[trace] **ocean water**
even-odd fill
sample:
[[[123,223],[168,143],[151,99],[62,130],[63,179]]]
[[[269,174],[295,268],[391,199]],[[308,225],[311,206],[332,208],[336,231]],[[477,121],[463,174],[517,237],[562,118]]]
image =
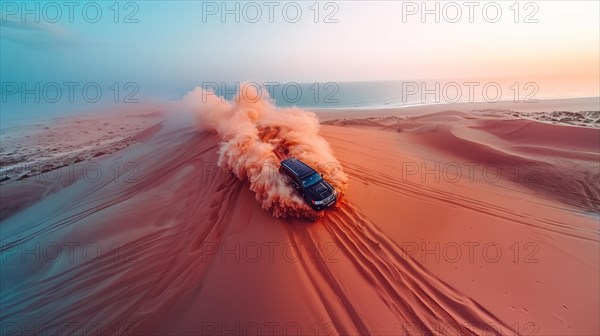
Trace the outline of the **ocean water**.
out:
[[[597,95],[597,83],[586,85],[559,80],[501,79],[490,80],[477,78],[473,79],[420,79],[396,81],[330,82],[298,83],[293,82],[283,83],[257,83],[251,82],[234,84],[226,83],[204,83],[202,87],[230,100],[235,97],[236,92],[244,92],[244,88],[250,87],[261,88],[268,93],[277,106],[284,107],[295,106],[310,109],[368,109],[391,108],[428,104],[446,104],[472,102],[489,102],[508,101],[534,103],[541,99],[555,98],[588,97]]]
[[[378,81],[376,82],[321,82],[305,83],[287,82],[283,83],[275,82],[260,83],[250,82],[236,84],[220,83],[216,88],[206,83],[202,88],[214,91],[218,95],[230,100],[235,98],[235,91],[239,91],[243,96],[247,87],[259,88],[262,92],[266,92],[276,105],[282,107],[290,107],[295,106],[310,109],[317,109],[364,108],[378,108],[393,107],[424,103],[419,95],[406,95],[402,98],[402,81]]]
[[[101,83],[89,87],[86,94],[80,85],[70,92],[68,87],[60,83],[46,86],[42,85],[36,91],[32,85],[22,90],[18,88],[12,88],[13,93],[3,89],[0,104],[0,128],[4,129],[16,125],[42,122],[58,117],[83,114],[95,110],[107,110],[129,108],[138,104],[180,100],[189,91],[197,86],[230,100],[239,92],[243,93],[250,87],[256,88],[267,94],[278,107],[298,107],[308,109],[370,109],[393,108],[429,104],[444,104],[487,101],[491,102],[500,101],[533,102],[539,99],[595,96],[597,84],[591,85],[572,84],[564,81],[498,80],[466,79],[438,80],[420,80],[346,82],[318,82],[308,83],[286,82],[249,82],[239,83],[209,82],[197,83],[176,87],[148,87],[135,83],[131,85],[123,84]]]

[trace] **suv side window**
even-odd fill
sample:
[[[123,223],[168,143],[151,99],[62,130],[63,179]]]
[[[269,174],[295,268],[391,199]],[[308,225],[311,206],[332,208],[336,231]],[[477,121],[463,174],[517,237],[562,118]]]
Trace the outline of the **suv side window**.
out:
[[[301,183],[299,178],[296,174],[292,174],[292,178],[295,183],[299,186],[301,186]]]
[[[300,183],[299,179],[296,175],[296,174],[292,172],[289,168],[283,165],[281,167],[283,171],[284,174],[295,183],[298,185],[300,185]]]

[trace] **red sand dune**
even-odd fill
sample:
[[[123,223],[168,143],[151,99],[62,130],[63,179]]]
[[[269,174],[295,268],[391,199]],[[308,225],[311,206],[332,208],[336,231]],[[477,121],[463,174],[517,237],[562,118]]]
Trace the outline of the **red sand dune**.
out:
[[[318,134],[326,139],[349,178],[345,198],[315,222],[275,218],[257,202],[249,184],[217,166],[221,137],[213,133],[197,131],[188,115],[175,115],[156,125],[138,143],[95,159],[105,173],[117,159],[121,166],[133,162],[133,174],[116,178],[110,172],[91,182],[78,175],[71,181],[26,201],[29,188],[44,188],[29,177],[17,188],[2,188],[2,204],[12,212],[2,222],[2,292],[0,317],[5,335],[15,335],[27,330],[71,329],[79,332],[92,327],[105,333],[153,335],[291,334],[465,335],[592,335],[600,333],[598,193],[598,130],[483,117],[467,113],[446,112],[380,126],[367,122],[346,123],[351,127],[322,126]],[[486,178],[482,166],[492,163],[503,168],[532,163],[543,167],[532,182],[504,174],[497,179]],[[555,151],[578,152],[577,158],[567,163],[556,159]],[[453,169],[465,162],[481,163],[471,171]],[[527,154],[523,146],[537,147],[536,155]],[[61,246],[61,253],[54,259],[53,245]]]

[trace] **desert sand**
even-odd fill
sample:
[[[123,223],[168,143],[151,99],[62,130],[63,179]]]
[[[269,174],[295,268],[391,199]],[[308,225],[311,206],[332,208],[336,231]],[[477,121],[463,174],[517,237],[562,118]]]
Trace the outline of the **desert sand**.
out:
[[[592,118],[580,126],[566,120],[537,120],[531,115],[518,115],[520,106],[486,106],[459,104],[376,111],[316,111],[322,123],[318,132],[328,143],[348,178],[343,198],[316,220],[276,218],[258,202],[248,180],[242,180],[217,166],[221,136],[196,128],[193,114],[179,111],[165,112],[157,108],[110,117],[110,131],[93,126],[99,118],[93,115],[51,123],[8,146],[3,140],[3,166],[28,160],[49,165],[47,171],[24,168],[9,170],[1,186],[2,220],[0,224],[2,245],[1,304],[2,335],[18,335],[25,332],[89,334],[190,335],[206,334],[321,335],[596,335],[600,333],[600,215],[600,131]],[[598,98],[544,102],[523,112],[599,111]],[[57,151],[50,158],[28,152],[17,160],[14,147],[36,148],[40,140]],[[89,138],[73,143],[84,130]],[[50,146],[47,134],[56,134]]]

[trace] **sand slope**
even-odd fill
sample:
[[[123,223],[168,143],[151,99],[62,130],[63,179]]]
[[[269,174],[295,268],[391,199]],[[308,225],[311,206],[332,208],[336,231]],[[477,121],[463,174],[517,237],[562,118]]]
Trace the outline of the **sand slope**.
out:
[[[0,223],[2,231],[1,317],[4,335],[15,335],[34,328],[39,332],[53,328],[82,331],[92,327],[105,333],[198,335],[203,334],[383,334],[387,335],[456,334],[591,335],[600,333],[598,193],[598,130],[480,116],[462,112],[447,112],[406,120],[388,120],[384,123],[354,121],[344,126],[322,126],[320,134],[327,139],[350,178],[346,199],[315,222],[276,219],[260,207],[248,185],[215,166],[219,139],[213,134],[196,132],[184,115],[154,123],[141,141],[96,159],[104,172],[115,162],[135,164],[135,173],[125,180],[106,173],[94,182],[80,178],[38,195],[41,200],[21,202],[14,189],[3,189],[2,200],[13,212]],[[484,175],[486,164],[505,168],[534,163],[536,174],[526,171],[529,180],[504,173],[497,178]],[[467,162],[480,163],[469,173],[454,168]],[[561,158],[563,153],[572,153],[567,163]],[[34,185],[27,178],[22,186]]]

